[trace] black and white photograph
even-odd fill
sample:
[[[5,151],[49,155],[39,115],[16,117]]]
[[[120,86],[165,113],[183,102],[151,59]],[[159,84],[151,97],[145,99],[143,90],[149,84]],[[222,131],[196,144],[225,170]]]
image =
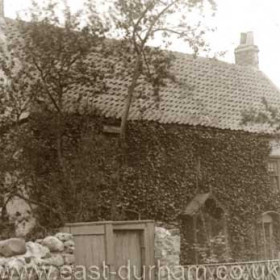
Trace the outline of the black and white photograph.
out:
[[[280,0],[0,0],[0,280],[280,280]]]

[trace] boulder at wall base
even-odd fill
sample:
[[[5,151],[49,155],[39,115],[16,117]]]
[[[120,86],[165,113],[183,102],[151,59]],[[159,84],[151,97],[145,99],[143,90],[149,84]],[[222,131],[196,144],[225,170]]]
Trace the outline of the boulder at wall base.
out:
[[[54,236],[60,240],[60,241],[65,242],[72,240],[71,241],[73,240],[73,235],[69,233],[60,232],[58,233]]]
[[[62,241],[61,241],[57,238],[53,236],[49,236],[42,240],[42,245],[48,247],[51,253],[52,252],[62,252],[64,249],[64,245]]]
[[[72,277],[74,273],[74,266],[70,265],[68,265],[64,264],[60,269],[61,280],[62,279],[66,279],[66,276],[68,279],[72,279]]]
[[[8,258],[2,257],[0,257],[0,268],[6,264],[8,260]]]
[[[66,265],[71,265],[75,263],[75,258],[73,254],[64,254],[62,255],[63,257],[65,266]]]
[[[45,259],[42,259],[41,262],[43,265],[47,265],[52,266],[59,267],[64,265],[64,259],[62,255],[58,254],[57,255],[53,255],[49,258]]]
[[[10,271],[10,270],[14,270],[16,272],[20,272],[26,265],[25,258],[22,256],[18,256],[20,257],[13,257],[9,259],[8,260],[6,263],[5,267]]]
[[[72,254],[74,253],[75,248],[75,244],[73,240],[69,240],[65,242],[64,245],[64,249],[65,253]]]
[[[26,253],[26,245],[24,240],[19,238],[11,238],[6,240],[0,241],[0,255],[1,255],[5,257],[9,257],[17,255],[21,255]]]
[[[26,252],[25,256],[28,257],[44,258],[51,257],[49,248],[40,244],[32,242],[27,242],[26,245],[27,252]]]

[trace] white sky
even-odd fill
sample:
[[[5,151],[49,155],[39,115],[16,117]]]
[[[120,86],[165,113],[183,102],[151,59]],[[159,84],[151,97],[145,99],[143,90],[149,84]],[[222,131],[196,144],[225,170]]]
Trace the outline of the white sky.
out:
[[[269,76],[272,81],[280,88],[280,4],[280,0],[216,0],[218,7],[217,13],[211,24],[217,27],[217,31],[210,36],[210,44],[212,49],[217,52],[222,51],[227,51],[227,54],[221,60],[234,63],[234,48],[239,44],[240,32],[254,31],[255,43],[260,49],[259,57],[260,63],[260,69]],[[15,17],[17,11],[26,9],[30,3],[30,0],[5,0],[5,15],[8,17]],[[74,9],[82,7],[82,0],[68,0],[68,2]],[[175,47],[177,51],[183,51],[178,43]],[[38,0],[40,3],[42,0]]]

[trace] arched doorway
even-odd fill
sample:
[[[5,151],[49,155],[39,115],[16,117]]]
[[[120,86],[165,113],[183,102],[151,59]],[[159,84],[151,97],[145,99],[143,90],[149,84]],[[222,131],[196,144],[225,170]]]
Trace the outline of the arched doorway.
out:
[[[227,221],[226,217],[227,213],[221,203],[216,199],[212,193],[206,193],[202,194],[197,194],[190,202],[180,216],[182,221],[182,228],[184,240],[184,244],[182,244],[181,252],[183,255],[183,259],[188,261],[184,264],[195,264],[202,263],[226,261],[229,256],[229,250],[227,232]]]

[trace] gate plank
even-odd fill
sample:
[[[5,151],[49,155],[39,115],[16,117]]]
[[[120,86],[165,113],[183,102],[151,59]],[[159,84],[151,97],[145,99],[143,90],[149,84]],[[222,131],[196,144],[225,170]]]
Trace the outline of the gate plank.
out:
[[[138,278],[142,272],[142,267],[145,266],[146,270],[145,280],[154,280],[154,270],[149,274],[149,269],[154,266],[154,222],[150,220],[143,221],[138,220],[136,221],[118,221],[112,222],[110,221],[83,223],[66,224],[61,230],[65,232],[69,232],[73,234],[75,243],[75,257],[77,265],[82,265],[89,267],[93,265],[102,268],[103,266],[103,261],[109,268],[111,273],[109,280],[117,279],[121,277],[114,277],[114,272],[117,273],[117,269],[122,265],[127,265],[127,261],[130,260],[130,264],[133,266]],[[132,277],[129,279],[133,280],[137,278]]]
[[[136,230],[128,230],[130,231],[122,230],[115,230],[114,232],[115,242],[114,246],[115,250],[115,264],[117,271],[117,279],[139,279],[141,275],[142,271],[141,252],[141,242],[140,242],[142,231]]]

